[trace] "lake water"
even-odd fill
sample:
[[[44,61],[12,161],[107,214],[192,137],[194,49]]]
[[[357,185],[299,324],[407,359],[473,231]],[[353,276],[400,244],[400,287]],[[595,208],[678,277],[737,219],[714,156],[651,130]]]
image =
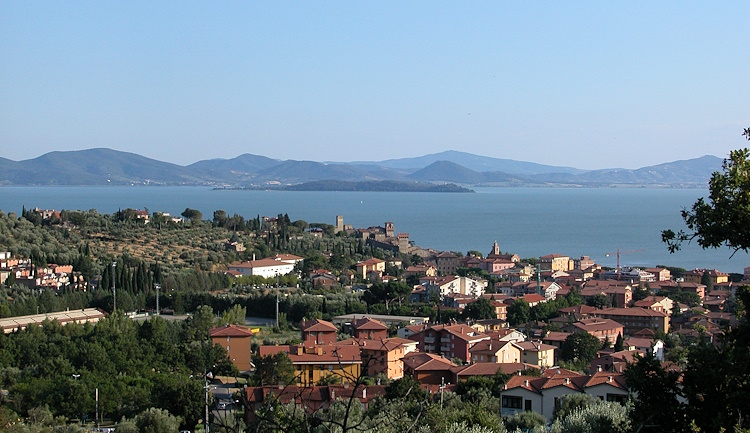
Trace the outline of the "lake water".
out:
[[[97,210],[102,213],[113,213],[119,209],[134,208],[168,212],[177,216],[188,207],[200,210],[206,219],[211,219],[214,211],[220,209],[249,218],[287,213],[291,219],[335,224],[335,215],[344,215],[344,223],[359,227],[370,227],[392,221],[397,232],[409,232],[411,240],[422,247],[464,252],[478,250],[486,254],[496,239],[502,251],[516,253],[523,258],[555,253],[578,257],[585,254],[604,266],[616,266],[615,252],[620,248],[622,266],[654,266],[658,264],[688,268],[714,268],[726,272],[740,272],[750,264],[750,255],[740,252],[730,259],[732,253],[729,249],[703,250],[691,244],[682,251],[670,255],[661,240],[660,230],[685,228],[679,210],[690,205],[699,197],[708,196],[708,190],[683,189],[611,188],[478,188],[476,194],[368,192],[303,192],[218,190],[196,187],[1,187],[0,192],[0,211],[20,213],[23,205],[27,208]]]

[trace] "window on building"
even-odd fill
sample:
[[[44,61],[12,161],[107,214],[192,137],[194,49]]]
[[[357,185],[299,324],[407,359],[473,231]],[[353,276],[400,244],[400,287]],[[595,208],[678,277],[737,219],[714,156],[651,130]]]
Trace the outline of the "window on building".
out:
[[[521,409],[522,405],[522,398],[515,396],[502,396],[502,401],[501,403],[503,408],[514,409]]]
[[[627,403],[628,397],[627,395],[619,394],[609,394],[609,392],[606,396],[606,401],[611,402],[615,402],[619,403],[623,405]]]

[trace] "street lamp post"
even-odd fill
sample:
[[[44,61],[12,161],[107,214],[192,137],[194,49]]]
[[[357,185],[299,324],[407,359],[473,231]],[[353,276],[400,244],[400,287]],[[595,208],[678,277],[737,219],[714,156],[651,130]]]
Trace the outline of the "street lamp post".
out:
[[[111,265],[112,265],[112,281],[113,301],[113,312],[116,311],[116,290],[115,286],[116,282],[115,273],[116,262],[113,261]]]
[[[75,374],[76,373],[72,374],[72,376],[76,382],[76,384],[81,375],[79,374]],[[81,421],[81,425],[84,425],[84,418],[83,413],[82,411]],[[77,386],[76,387],[77,389]]]
[[[161,287],[161,285],[157,283],[154,285],[156,293],[156,314],[157,316],[160,314],[159,299],[159,291]]]
[[[205,433],[209,433],[209,385],[207,376],[203,379],[205,379],[205,415],[204,422],[205,424],[204,429]]]

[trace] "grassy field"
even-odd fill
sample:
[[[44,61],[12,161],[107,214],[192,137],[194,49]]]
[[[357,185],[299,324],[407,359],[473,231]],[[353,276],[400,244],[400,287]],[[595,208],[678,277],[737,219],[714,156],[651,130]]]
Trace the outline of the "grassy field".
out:
[[[299,342],[301,339],[300,330],[286,330],[278,332],[273,332],[273,326],[261,326],[259,334],[255,334],[254,339],[260,344],[286,344],[291,341],[295,341]]]

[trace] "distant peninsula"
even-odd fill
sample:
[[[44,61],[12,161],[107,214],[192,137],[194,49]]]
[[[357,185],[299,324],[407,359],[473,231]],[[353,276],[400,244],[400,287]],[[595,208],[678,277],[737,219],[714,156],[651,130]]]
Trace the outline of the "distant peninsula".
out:
[[[269,189],[287,191],[346,191],[381,192],[439,192],[462,193],[473,193],[476,191],[450,183],[444,184],[432,184],[419,182],[385,181],[365,181],[359,182],[332,180],[321,180],[292,185],[273,185],[253,186],[245,189],[264,190]]]

